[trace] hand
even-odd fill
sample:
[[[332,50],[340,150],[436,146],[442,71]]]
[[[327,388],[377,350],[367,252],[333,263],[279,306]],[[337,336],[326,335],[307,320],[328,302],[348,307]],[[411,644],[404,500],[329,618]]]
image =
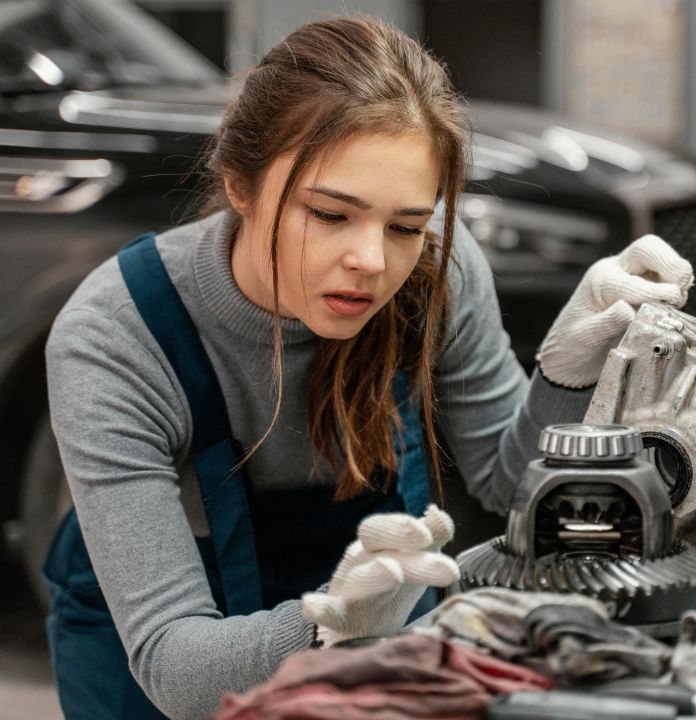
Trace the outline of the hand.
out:
[[[427,586],[446,587],[460,578],[459,567],[453,559],[441,553],[440,549],[454,536],[454,526],[450,516],[431,504],[419,520],[404,513],[389,513],[373,515],[363,520],[358,529],[358,539],[348,546],[330,582],[328,593],[307,593],[302,596],[305,617],[319,626],[317,638],[329,646],[343,639],[393,635],[401,629]]]
[[[590,267],[549,331],[541,345],[536,358],[544,376],[553,382],[571,388],[589,387],[597,382],[609,351],[618,344],[640,305],[645,302],[666,303],[681,307],[686,303],[688,290],[694,283],[692,265],[656,235],[645,235],[632,243],[618,255],[599,260]]]

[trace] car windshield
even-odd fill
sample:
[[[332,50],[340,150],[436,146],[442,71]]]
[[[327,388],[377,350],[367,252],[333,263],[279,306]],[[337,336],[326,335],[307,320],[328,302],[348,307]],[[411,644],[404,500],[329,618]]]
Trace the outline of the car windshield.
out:
[[[220,77],[217,68],[177,36],[146,13],[125,0],[0,0],[0,92],[9,93],[63,89],[80,89],[87,90],[118,85],[155,84],[165,81],[199,84]]]

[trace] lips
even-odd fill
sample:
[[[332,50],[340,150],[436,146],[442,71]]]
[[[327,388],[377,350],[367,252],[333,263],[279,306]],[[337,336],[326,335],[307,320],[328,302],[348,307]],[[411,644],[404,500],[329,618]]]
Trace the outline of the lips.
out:
[[[331,310],[338,315],[348,317],[354,317],[359,316],[366,312],[373,303],[373,296],[367,293],[357,293],[349,291],[328,294],[323,296],[326,303]]]

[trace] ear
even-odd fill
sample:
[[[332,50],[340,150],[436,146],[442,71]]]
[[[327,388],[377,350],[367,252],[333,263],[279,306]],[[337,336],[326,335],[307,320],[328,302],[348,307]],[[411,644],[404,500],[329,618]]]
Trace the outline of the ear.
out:
[[[238,189],[230,175],[225,174],[224,181],[226,194],[231,205],[240,216],[246,216],[250,210],[250,203],[246,200]]]

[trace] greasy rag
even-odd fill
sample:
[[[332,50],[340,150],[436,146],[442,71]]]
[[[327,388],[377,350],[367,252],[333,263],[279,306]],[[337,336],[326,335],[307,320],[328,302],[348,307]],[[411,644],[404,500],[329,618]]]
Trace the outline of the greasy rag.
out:
[[[457,646],[429,634],[394,637],[360,649],[337,648],[299,653],[286,659],[274,677],[265,684],[242,695],[228,694],[214,720],[287,720],[298,718],[310,720],[404,720],[408,718],[483,718],[485,708],[494,694],[528,690],[548,689],[554,684],[536,672],[501,661],[462,645]]]
[[[602,616],[607,617],[604,605],[597,600],[577,594],[558,595],[554,593],[517,591],[505,588],[486,587],[452,595],[441,603],[432,614],[432,628],[419,627],[416,632],[430,632],[460,641],[466,641],[488,650],[500,658],[513,661],[530,654],[524,622],[526,615],[539,606],[547,604],[569,604],[573,607],[589,607]]]
[[[680,619],[680,631],[678,640],[671,659],[671,667],[676,681],[696,692],[696,610],[691,609],[683,613]]]
[[[625,626],[607,619],[587,607],[549,604],[538,607],[526,616],[524,623],[530,648],[533,654],[524,663],[565,683],[572,683],[579,680],[606,681],[632,676],[655,678],[663,676],[669,669],[672,649],[633,627]]]
[[[434,613],[432,628],[418,628],[418,632],[432,633],[482,648],[499,657],[526,665],[564,684],[570,684],[582,680],[602,681],[632,676],[659,677],[669,669],[671,649],[636,629],[609,620],[605,606],[599,601],[577,594],[534,593],[501,588],[481,588],[453,596],[444,601]]]

